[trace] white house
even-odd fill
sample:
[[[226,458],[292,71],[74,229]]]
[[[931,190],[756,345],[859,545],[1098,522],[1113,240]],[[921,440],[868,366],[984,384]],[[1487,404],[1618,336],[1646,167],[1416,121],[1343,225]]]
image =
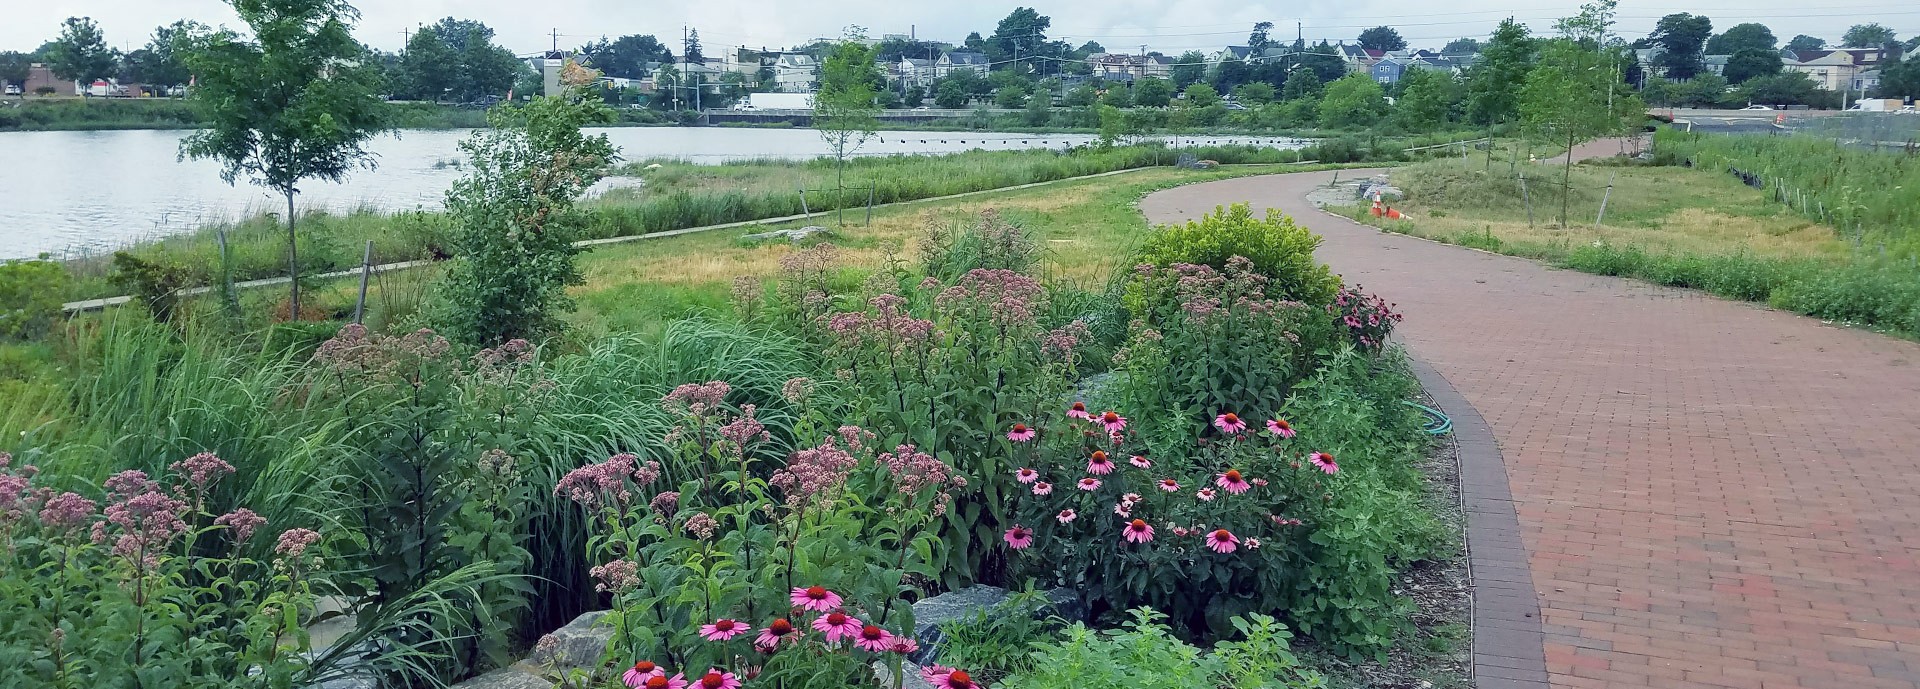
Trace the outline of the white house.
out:
[[[983,74],[989,69],[990,63],[985,54],[971,51],[948,51],[937,58],[935,65],[935,77],[945,77],[957,70],[972,70]]]

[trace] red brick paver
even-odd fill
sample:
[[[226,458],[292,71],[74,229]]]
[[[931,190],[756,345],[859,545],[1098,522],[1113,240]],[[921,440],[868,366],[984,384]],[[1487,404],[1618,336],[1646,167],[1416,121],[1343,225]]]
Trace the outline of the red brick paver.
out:
[[[1331,172],[1229,180],[1168,190],[1141,202],[1152,222],[1184,220],[1233,201],[1280,209],[1327,238],[1320,256],[1348,279],[1384,296],[1409,315],[1398,334],[1414,353],[1445,376],[1486,420],[1504,460],[1532,582],[1542,611],[1546,670],[1557,687],[1813,687],[1913,689],[1920,686],[1920,345],[1689,291],[1553,269],[1537,263],[1387,234],[1317,211],[1301,197]]]

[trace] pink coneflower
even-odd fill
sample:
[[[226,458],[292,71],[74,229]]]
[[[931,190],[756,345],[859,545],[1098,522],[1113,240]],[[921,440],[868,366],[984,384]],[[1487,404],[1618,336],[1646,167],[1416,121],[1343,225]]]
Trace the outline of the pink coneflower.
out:
[[[1257,487],[1264,487],[1268,485],[1268,481],[1263,478],[1255,478],[1251,479],[1251,483]]]
[[[1113,471],[1115,466],[1110,460],[1105,452],[1096,450],[1092,453],[1087,466],[1088,471],[1093,474],[1100,475],[1107,475]]]
[[[1077,513],[1072,509],[1064,509],[1056,516],[1056,520],[1063,525],[1073,522],[1077,517]]]
[[[1250,485],[1236,469],[1230,469],[1217,477],[1216,484],[1231,494],[1240,494],[1249,490]]]
[[[1188,529],[1184,527],[1174,527],[1172,530],[1175,535],[1180,537],[1184,537],[1190,534]]]
[[[780,618],[772,621],[764,628],[754,642],[755,645],[765,651],[771,652],[783,643],[792,643],[798,641],[799,637],[797,628],[786,618]]]
[[[1092,491],[1100,487],[1101,481],[1091,477],[1086,477],[1078,481],[1077,487],[1084,491]]]
[[[1144,543],[1153,540],[1154,529],[1142,519],[1134,519],[1123,528],[1123,535],[1125,540],[1135,543]]]
[[[941,675],[929,682],[937,689],[977,689],[982,686],[974,682],[966,671],[955,669]]]
[[[1109,410],[1100,415],[1097,420],[1100,425],[1110,434],[1116,434],[1127,426],[1127,419],[1113,411]]]
[[[1028,548],[1033,543],[1033,530],[1017,524],[1003,534],[1003,539],[1011,549],[1018,550]]]
[[[1034,484],[1032,488],[1032,494],[1041,496],[1048,495],[1053,491],[1052,484],[1042,481]]]
[[[728,641],[735,637],[752,631],[750,626],[731,619],[722,618],[710,624],[704,625],[699,630],[700,636],[709,641]]]
[[[1122,496],[1121,501],[1130,505],[1137,504],[1143,499],[1141,495],[1137,493],[1127,493]]]
[[[1144,469],[1152,467],[1152,462],[1143,456],[1138,455],[1134,455],[1129,458],[1129,463],[1135,467]]]
[[[1086,420],[1092,419],[1083,402],[1074,402],[1067,413],[1068,417]]]
[[[1266,422],[1266,427],[1269,433],[1281,438],[1288,439],[1295,437],[1296,433],[1289,423],[1282,419],[1274,419]]]
[[[1115,514],[1124,518],[1131,518],[1131,510],[1132,504],[1123,500],[1115,505],[1114,510]]]
[[[1158,483],[1159,488],[1165,492],[1176,492],[1180,490],[1180,485],[1173,479],[1161,479]]]
[[[717,668],[712,668],[693,684],[700,689],[739,689],[741,682],[735,674],[723,671]]]
[[[1207,547],[1219,553],[1230,553],[1236,550],[1239,542],[1238,538],[1225,529],[1219,529],[1214,531],[1207,536]]]
[[[1026,484],[1030,484],[1038,480],[1039,476],[1038,472],[1030,468],[1021,468],[1015,472],[1016,479],[1021,483]]]
[[[688,682],[682,675],[676,674],[670,678],[663,674],[650,677],[644,680],[642,685],[629,685],[644,689],[684,689],[688,686]]]
[[[824,633],[828,642],[836,642],[842,638],[852,636],[858,633],[863,625],[861,621],[838,610],[816,618],[812,624],[813,629]]]
[[[1261,542],[1256,538],[1246,538],[1246,544],[1249,549],[1259,549]]]
[[[937,663],[923,668],[920,671],[921,677],[930,684],[937,684],[945,681],[945,677],[956,670],[953,668],[942,666]]]
[[[1038,432],[1024,424],[1016,423],[1006,435],[1006,437],[1015,442],[1026,442],[1035,438]]]
[[[1228,435],[1237,435],[1245,431],[1247,427],[1246,422],[1232,412],[1227,412],[1216,417],[1214,424],[1220,431]]]
[[[887,650],[891,652],[903,655],[913,653],[919,649],[918,642],[914,639],[905,635],[895,635]]]
[[[1208,488],[1204,488],[1197,491],[1196,496],[1200,501],[1206,502],[1210,502],[1214,500],[1217,494],[1213,489]]]
[[[790,592],[790,602],[794,607],[806,610],[821,612],[832,610],[841,606],[842,600],[840,596],[821,586],[797,587]]]
[[[864,650],[877,653],[887,651],[892,644],[893,635],[878,626],[872,625],[865,625],[858,633],[855,639],[855,645]]]
[[[650,660],[641,660],[633,665],[630,669],[623,674],[622,681],[629,687],[642,688],[648,680],[657,676],[664,678],[665,672]]]
[[[1334,458],[1330,453],[1322,452],[1314,452],[1309,455],[1309,460],[1311,464],[1323,472],[1330,475],[1335,474],[1340,470]]]

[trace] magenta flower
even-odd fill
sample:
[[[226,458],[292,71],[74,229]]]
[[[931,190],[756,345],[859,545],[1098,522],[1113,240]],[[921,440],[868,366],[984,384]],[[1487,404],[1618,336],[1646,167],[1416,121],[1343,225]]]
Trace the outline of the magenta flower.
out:
[[[861,621],[840,611],[836,611],[817,617],[811,625],[814,629],[825,634],[827,642],[836,642],[843,638],[854,636],[860,631],[863,625]]]
[[[742,684],[735,674],[723,671],[717,668],[712,668],[694,683],[700,689],[739,689]]]
[[[1143,456],[1138,455],[1134,455],[1129,458],[1129,463],[1135,467],[1144,469],[1152,467],[1152,462]]]
[[[1137,543],[1145,543],[1153,540],[1154,529],[1142,519],[1134,519],[1123,528],[1123,536],[1126,541]]]
[[[1203,488],[1196,492],[1196,497],[1201,501],[1206,502],[1210,502],[1214,500],[1217,494],[1212,488]]]
[[[1031,484],[1038,480],[1039,475],[1038,472],[1030,468],[1021,468],[1015,472],[1015,476],[1018,482],[1025,484]]]
[[[1214,426],[1227,435],[1238,435],[1246,430],[1247,424],[1235,414],[1231,412],[1227,412],[1215,417]]]
[[[751,632],[751,627],[731,619],[722,618],[712,623],[700,627],[699,634],[708,641],[727,641],[737,636]]]
[[[963,670],[952,669],[928,681],[937,689],[978,689],[983,686],[972,681],[969,674]]]
[[[1078,419],[1087,420],[1092,419],[1083,402],[1074,402],[1068,411],[1067,416]]]
[[[628,686],[643,689],[684,689],[689,686],[689,682],[681,675],[677,674],[671,677],[660,674],[643,679],[641,684],[629,684]]]
[[[1108,410],[1098,417],[1098,423],[1110,434],[1115,434],[1124,429],[1127,424],[1127,419],[1113,411]]]
[[[1106,475],[1112,472],[1115,466],[1110,460],[1105,452],[1096,450],[1092,454],[1089,460],[1087,468],[1090,473],[1097,475]]]
[[[1101,481],[1092,477],[1088,477],[1079,480],[1077,484],[1078,488],[1084,491],[1093,491],[1100,487]]]
[[[1172,529],[1174,534],[1177,536],[1182,537],[1189,535],[1189,530],[1186,528],[1177,526]]]
[[[906,635],[895,635],[890,645],[887,650],[891,652],[904,655],[912,653],[920,649],[916,640]]]
[[[1006,435],[1006,437],[1015,442],[1026,442],[1034,439],[1037,435],[1037,431],[1023,424],[1016,423]]]
[[[1033,542],[1033,531],[1017,524],[1003,534],[1003,539],[1011,549],[1018,550],[1028,548]]]
[[[1073,522],[1077,517],[1077,513],[1072,509],[1064,509],[1056,516],[1056,520],[1063,525]]]
[[[947,676],[957,670],[953,668],[943,666],[936,664],[920,669],[921,677],[927,682],[935,686],[942,686],[946,681]]]
[[[1290,439],[1296,435],[1295,431],[1288,422],[1282,419],[1274,419],[1266,422],[1266,427],[1269,433],[1281,438]]]
[[[1335,474],[1340,470],[1334,459],[1332,454],[1324,452],[1314,452],[1309,455],[1309,462],[1323,472],[1330,475]]]
[[[640,660],[622,675],[622,680],[625,685],[637,689],[641,689],[645,687],[648,680],[654,677],[665,677],[664,670],[650,660]]]
[[[1236,550],[1239,542],[1238,538],[1225,529],[1217,529],[1207,536],[1207,547],[1219,553],[1230,553]]]
[[[791,643],[799,641],[798,629],[787,618],[778,618],[768,624],[754,641],[754,645],[766,652],[771,652],[783,643]]]
[[[889,650],[893,642],[893,635],[878,626],[872,625],[865,625],[858,633],[855,638],[855,645],[864,650],[877,653]]]
[[[1216,484],[1231,494],[1240,494],[1249,490],[1250,485],[1235,468],[1219,475],[1216,479]]]
[[[821,612],[832,610],[841,606],[842,600],[840,596],[821,586],[797,587],[790,591],[790,601],[793,606],[800,609]]]
[[[1180,490],[1180,485],[1173,479],[1161,479],[1158,483],[1159,488],[1165,492],[1176,492]]]
[[[1042,481],[1034,484],[1032,488],[1032,494],[1041,496],[1048,495],[1052,492],[1053,487],[1050,483]]]

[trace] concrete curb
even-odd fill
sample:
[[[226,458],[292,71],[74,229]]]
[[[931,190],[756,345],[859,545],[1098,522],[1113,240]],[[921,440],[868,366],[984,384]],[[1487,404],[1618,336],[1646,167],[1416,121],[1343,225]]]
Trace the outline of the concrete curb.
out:
[[[1546,689],[1549,685],[1544,654],[1544,632],[1528,554],[1523,543],[1502,454],[1487,422],[1436,369],[1416,357],[1411,359],[1412,370],[1434,403],[1453,420],[1453,439],[1458,450],[1461,494],[1467,520],[1466,531],[1471,592],[1471,654],[1475,684],[1478,689]]]

